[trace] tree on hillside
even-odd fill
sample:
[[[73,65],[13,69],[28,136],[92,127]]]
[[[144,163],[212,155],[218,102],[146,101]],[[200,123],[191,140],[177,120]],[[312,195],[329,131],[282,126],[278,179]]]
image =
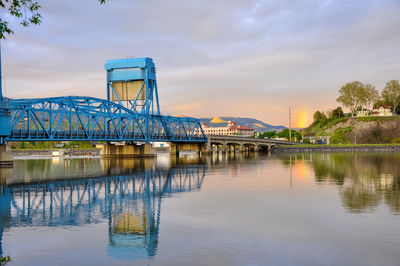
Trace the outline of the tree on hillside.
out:
[[[385,87],[382,92],[382,96],[383,100],[389,103],[393,109],[393,112],[397,112],[396,111],[400,103],[400,85],[398,80],[392,80],[388,82],[387,82]]]
[[[374,108],[379,106],[382,105],[387,105],[392,107],[392,106],[391,102],[389,102],[383,99],[380,99],[376,101],[373,105]]]
[[[312,124],[314,125],[320,123],[324,123],[328,119],[327,116],[319,111],[316,111],[313,116],[313,122]]]
[[[344,113],[341,107],[337,107],[337,108],[333,110],[331,114],[331,118],[334,119],[344,117]]]
[[[275,131],[267,131],[263,133],[263,137],[266,138],[275,138],[277,136],[277,132]]]
[[[5,9],[8,14],[15,17],[19,19],[22,26],[26,27],[30,25],[39,25],[41,22],[41,16],[39,12],[41,7],[38,1],[30,0],[0,0],[0,8]],[[0,17],[0,39],[5,39],[5,35],[13,34],[13,30],[9,27],[8,23],[9,22]],[[102,4],[104,4],[106,0],[97,0]]]
[[[366,100],[366,106],[371,109],[372,109],[373,106],[375,102],[379,100],[380,96],[378,91],[374,86],[370,84],[366,84],[365,87],[367,95]]]
[[[302,139],[302,135],[297,131],[293,130],[291,130],[291,134],[292,140],[295,139],[296,141],[300,141]],[[286,129],[282,130],[282,131],[278,133],[278,137],[281,138],[285,138],[289,140],[289,129]]]
[[[336,100],[340,103],[342,104],[349,109],[353,116],[358,106],[366,105],[369,101],[369,90],[366,85],[358,81],[354,81],[349,83],[348,83],[341,87],[339,91],[339,95],[340,95]]]

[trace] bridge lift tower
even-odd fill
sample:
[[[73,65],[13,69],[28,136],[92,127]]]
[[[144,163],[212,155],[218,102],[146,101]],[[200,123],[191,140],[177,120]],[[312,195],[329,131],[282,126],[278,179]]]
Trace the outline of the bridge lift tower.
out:
[[[126,59],[108,60],[105,65],[105,68],[107,72],[107,100],[110,101],[115,102],[128,108],[132,111],[149,115],[161,115],[160,111],[156,78],[156,69],[152,59],[150,58],[134,58],[130,59]]]

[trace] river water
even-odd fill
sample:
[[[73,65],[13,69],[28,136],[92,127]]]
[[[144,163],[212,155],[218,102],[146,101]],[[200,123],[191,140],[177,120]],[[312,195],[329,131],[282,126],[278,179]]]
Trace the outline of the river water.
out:
[[[24,159],[15,161],[14,169],[2,170],[0,205],[1,254],[12,258],[10,265],[363,265],[400,265],[400,153],[309,153],[305,154],[242,155],[230,156],[217,155],[199,158],[190,154],[175,158],[162,153],[155,159],[108,159],[92,158],[70,159]]]

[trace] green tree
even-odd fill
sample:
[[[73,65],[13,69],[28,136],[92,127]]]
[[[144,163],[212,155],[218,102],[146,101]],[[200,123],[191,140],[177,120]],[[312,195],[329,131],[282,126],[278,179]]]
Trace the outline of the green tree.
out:
[[[41,16],[39,12],[41,7],[38,1],[32,0],[0,0],[0,8],[5,9],[9,15],[16,17],[20,22],[21,25],[25,27],[32,25],[39,25],[41,22]],[[13,34],[13,30],[9,26],[8,22],[2,18],[0,18],[0,39],[6,39],[5,35]],[[104,4],[106,0],[98,0],[100,4]]]
[[[327,120],[328,119],[327,116],[319,111],[316,111],[313,116],[313,122],[312,124],[314,125],[320,123],[325,123]]]
[[[382,96],[383,100],[390,104],[393,109],[393,112],[396,112],[398,105],[399,107],[400,101],[400,85],[398,80],[392,80],[388,82],[387,81],[386,85],[382,91]]]
[[[332,111],[331,118],[334,119],[344,117],[344,113],[341,107],[338,107]]]
[[[379,106],[382,105],[387,105],[392,107],[392,106],[391,102],[389,102],[383,99],[380,99],[376,101],[373,106],[374,108]]]
[[[275,131],[267,131],[263,133],[263,137],[266,138],[275,138],[277,136],[277,132]]]
[[[25,149],[26,147],[25,142],[21,142],[20,146],[18,147],[21,149]]]
[[[366,84],[365,87],[367,94],[366,102],[366,106],[371,109],[372,108],[374,103],[379,100],[380,96],[379,93],[374,86],[370,84]]]
[[[295,140],[300,141],[302,139],[302,135],[297,131],[295,130],[291,130],[291,134],[292,140]],[[282,131],[278,133],[278,137],[281,138],[285,138],[289,140],[289,129],[286,129],[282,130]]]
[[[370,96],[369,95],[370,91],[369,84],[366,85],[358,81],[354,81],[349,83],[348,83],[341,87],[339,91],[339,96],[336,100],[340,103],[342,104],[349,109],[353,116],[358,106],[366,105],[369,101]]]

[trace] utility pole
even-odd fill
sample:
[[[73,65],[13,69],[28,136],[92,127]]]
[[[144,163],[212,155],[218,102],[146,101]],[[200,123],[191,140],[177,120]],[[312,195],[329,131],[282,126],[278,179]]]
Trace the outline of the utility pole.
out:
[[[291,109],[289,106],[289,141],[291,141]]]

